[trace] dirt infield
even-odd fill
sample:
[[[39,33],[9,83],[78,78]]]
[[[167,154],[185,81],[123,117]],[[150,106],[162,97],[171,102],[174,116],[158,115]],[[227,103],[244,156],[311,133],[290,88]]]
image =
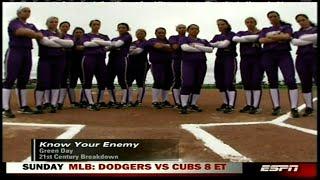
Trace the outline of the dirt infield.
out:
[[[239,90],[236,106],[236,111],[231,114],[225,114],[215,111],[216,107],[220,106],[222,101],[218,90],[212,89],[204,89],[199,101],[199,106],[205,110],[201,113],[193,113],[186,115],[180,115],[177,109],[162,109],[158,110],[151,107],[151,90],[147,91],[145,100],[142,107],[122,109],[103,109],[98,112],[94,112],[83,109],[70,109],[67,102],[65,109],[55,114],[49,113],[38,115],[28,115],[16,114],[17,118],[13,119],[4,119],[4,122],[59,124],[81,124],[86,126],[73,138],[80,139],[90,139],[94,138],[101,139],[179,139],[179,146],[180,158],[184,161],[230,161],[230,159],[225,159],[211,149],[200,139],[196,139],[193,134],[181,128],[181,124],[197,124],[220,123],[243,122],[266,122],[277,118],[271,115],[272,107],[268,91],[264,91],[261,102],[262,113],[257,115],[242,114],[237,111],[245,105],[244,91]],[[287,161],[316,161],[316,135],[305,133],[298,130],[267,124],[259,124],[255,125],[225,126],[201,128],[213,136],[220,139],[243,155],[250,158],[254,161],[270,161],[274,162]],[[30,147],[27,143],[33,138],[55,138],[65,130],[61,129],[42,129],[31,127],[18,127],[4,125],[4,161],[21,161],[25,159],[29,156]],[[298,127],[314,130],[316,130],[316,112],[310,117],[305,117],[297,119],[289,119],[284,122]],[[281,105],[284,113],[290,110],[287,90],[281,90]],[[16,96],[12,97],[12,108],[15,113],[17,106]],[[30,104],[34,104],[33,95],[33,91],[29,90],[29,100]],[[300,97],[300,106],[303,102],[302,97]],[[106,102],[109,100],[106,94]]]

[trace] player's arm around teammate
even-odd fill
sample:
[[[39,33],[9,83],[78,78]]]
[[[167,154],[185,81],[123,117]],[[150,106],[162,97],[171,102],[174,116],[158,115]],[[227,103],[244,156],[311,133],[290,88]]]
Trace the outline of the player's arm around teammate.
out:
[[[17,94],[19,101],[20,109],[17,111],[20,113],[24,113],[29,114],[34,112],[27,104],[27,91],[26,86],[28,82],[30,75],[32,64],[32,39],[36,39],[40,40],[43,36],[33,24],[27,22],[27,20],[30,16],[31,11],[29,7],[23,6],[17,10],[17,17],[10,21],[8,28],[9,40],[9,47],[6,53],[4,62],[5,64],[5,80],[3,84],[2,93],[2,116],[8,118],[14,118],[15,116],[12,112],[10,108],[10,102],[11,90],[16,80],[17,80]]]
[[[236,42],[232,41],[232,39],[235,35],[235,33],[231,31],[231,26],[226,19],[217,19],[217,25],[219,30],[222,34],[215,35],[210,42],[213,47],[217,48],[215,64],[214,69],[214,73],[216,86],[220,91],[223,98],[223,103],[220,107],[215,110],[220,111],[225,113],[229,113],[234,111],[236,99],[237,95],[234,82],[237,69],[237,65],[236,56],[237,56],[236,49]]]
[[[190,111],[200,112],[203,110],[196,105],[200,96],[200,93],[206,73],[207,69],[207,65],[206,63],[207,59],[205,53],[211,53],[213,49],[207,40],[198,38],[197,36],[199,32],[199,26],[195,24],[190,24],[187,29],[188,33],[188,37],[183,38],[178,41],[181,47],[182,51],[181,80],[182,78],[181,95],[181,106],[180,114],[187,114],[188,112],[187,106],[189,98],[191,99]],[[192,93],[191,98],[189,97]]]
[[[292,44],[298,47],[296,54],[297,54],[296,61],[296,69],[300,79],[302,88],[303,97],[306,104],[306,108],[304,112],[303,116],[307,116],[313,113],[313,109],[313,101],[312,103],[313,97],[312,91],[313,81],[313,77],[316,82],[317,65],[316,60],[317,62],[317,54],[316,50],[317,38],[317,28],[315,24],[310,21],[307,15],[303,14],[298,14],[295,18],[297,22],[300,26],[300,29],[293,34]]]

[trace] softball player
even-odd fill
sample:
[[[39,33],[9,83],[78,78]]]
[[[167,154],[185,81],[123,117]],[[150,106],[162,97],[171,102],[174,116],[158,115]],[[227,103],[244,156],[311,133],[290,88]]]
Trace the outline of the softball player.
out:
[[[132,43],[130,47],[129,53],[130,55],[128,61],[127,77],[129,102],[132,102],[132,95],[133,93],[132,84],[135,79],[138,87],[138,90],[137,99],[135,103],[131,103],[132,106],[140,106],[144,97],[145,91],[145,82],[147,73],[149,69],[148,56],[147,58],[148,53],[145,48],[147,40],[145,39],[146,35],[146,31],[143,29],[137,29],[136,34],[137,40]]]
[[[66,48],[64,49],[65,53],[65,68],[62,76],[60,92],[59,93],[58,105],[58,109],[61,110],[63,106],[65,98],[67,94],[67,90],[69,89],[68,85],[68,81],[70,81],[70,73],[72,54],[72,48]],[[70,23],[66,21],[60,23],[59,27],[61,34],[62,38],[66,37],[73,40],[73,36],[66,33],[69,31],[70,27]],[[69,98],[70,100],[70,97]]]
[[[39,47],[39,58],[37,72],[37,84],[35,92],[36,109],[36,113],[42,113],[42,105],[44,93],[45,90],[50,90],[50,103],[51,101],[50,110],[51,114],[57,112],[57,103],[59,95],[59,91],[63,72],[65,67],[65,53],[63,48],[69,48],[73,46],[73,40],[67,37],[59,38],[63,36],[58,32],[57,26],[58,24],[58,17],[49,17],[46,22],[48,29],[46,30],[40,30],[44,36],[43,40],[38,41]]]
[[[24,113],[28,114],[33,113],[32,109],[27,105],[27,93],[26,86],[28,82],[31,70],[32,64],[32,55],[31,51],[32,47],[32,39],[37,39],[39,40],[43,38],[43,36],[33,24],[26,22],[30,15],[30,7],[21,6],[17,11],[17,17],[10,21],[8,28],[9,40],[9,47],[6,52],[5,65],[5,80],[3,84],[2,95],[2,116],[8,118],[14,118],[15,116],[12,112],[10,108],[10,102],[11,90],[16,80],[17,80],[17,93],[19,101],[20,109],[17,111],[20,113]]]
[[[233,111],[235,106],[236,96],[236,91],[234,83],[235,75],[237,70],[237,66],[236,55],[237,57],[236,48],[236,42],[233,42],[232,39],[235,35],[235,33],[231,31],[231,27],[227,20],[223,19],[218,19],[217,22],[218,28],[221,34],[215,35],[211,41],[210,41],[212,46],[218,48],[216,55],[215,65],[214,70],[214,74],[217,87],[222,94],[223,99],[223,103],[220,107],[215,110],[219,111],[223,111],[225,113],[229,113]]]
[[[151,70],[154,80],[152,92],[152,104],[154,108],[160,109],[166,107],[171,108],[173,107],[168,100],[168,93],[172,85],[173,81],[173,74],[171,66],[172,60],[172,49],[166,37],[166,29],[162,27],[158,27],[155,31],[156,38],[152,38],[148,40],[147,45],[149,53],[149,60],[151,64]],[[159,101],[160,94],[162,97],[162,102]]]
[[[173,98],[175,103],[175,105],[177,108],[181,108],[180,92],[181,84],[181,49],[179,45],[179,40],[185,38],[186,28],[186,26],[182,24],[180,24],[176,26],[176,30],[178,33],[178,35],[174,35],[169,37],[169,42],[171,46],[174,51],[172,57],[173,59],[172,66],[174,78],[174,81],[172,89]]]
[[[116,105],[116,108],[122,108],[127,107],[128,103],[128,87],[126,78],[127,64],[127,60],[130,47],[132,41],[132,37],[128,32],[130,29],[128,24],[126,23],[120,23],[117,25],[117,29],[119,33],[118,37],[112,39],[110,48],[109,59],[107,66],[107,87],[109,92],[110,98],[109,107],[114,107],[116,102],[116,93],[114,84],[114,80],[117,75],[119,85],[121,86],[122,92],[122,99],[120,104]]]
[[[197,102],[200,96],[201,89],[205,76],[207,68],[206,61],[206,57],[205,53],[211,53],[213,49],[207,40],[203,39],[197,38],[199,31],[199,26],[195,24],[190,24],[187,29],[188,33],[188,37],[181,38],[179,41],[182,51],[182,60],[181,71],[182,75],[181,77],[182,81],[181,94],[181,105],[182,105],[180,113],[183,114],[188,114],[187,107],[188,100],[191,93],[192,95],[191,100],[191,104],[190,109],[193,111],[200,112],[203,110],[197,106]]]
[[[273,104],[273,110],[272,115],[280,115],[281,113],[280,100],[278,86],[278,67],[279,67],[283,75],[285,82],[288,87],[289,91],[289,98],[291,105],[291,111],[292,117],[296,118],[300,116],[297,109],[298,101],[298,91],[296,82],[295,78],[295,74],[293,60],[290,51],[291,51],[290,42],[292,34],[292,29],[291,25],[285,22],[280,19],[280,15],[275,11],[271,11],[266,14],[272,25],[271,27],[263,28],[259,36],[259,40],[263,45],[262,53],[262,57],[261,61],[268,77],[269,84],[271,97]]]
[[[240,57],[241,55],[240,69],[242,81],[244,87],[246,99],[246,104],[247,104],[244,108],[239,111],[242,113],[246,113],[255,114],[260,112],[259,106],[261,98],[262,93],[261,84],[263,77],[264,72],[260,62],[261,56],[261,46],[258,40],[260,30],[256,28],[257,23],[255,18],[251,17],[245,19],[245,23],[248,29],[247,31],[240,31],[231,39],[235,42],[240,43]]]
[[[313,106],[312,97],[313,99],[312,91],[312,87],[313,83],[312,78],[316,79],[317,65],[316,61],[317,59],[317,54],[316,50],[317,44],[317,28],[314,23],[310,21],[307,15],[303,14],[298,14],[295,18],[301,27],[298,31],[294,32],[292,41],[291,41],[293,45],[298,46],[296,62],[296,69],[300,78],[302,87],[302,91],[305,103],[306,103],[306,108],[303,116],[307,116],[313,113]]]
[[[85,33],[84,29],[80,27],[76,27],[73,31],[72,35],[73,35],[74,40],[74,44],[75,44],[72,49],[72,53],[70,69],[70,83],[69,87],[68,92],[70,98],[71,104],[74,107],[80,107],[81,103],[82,106],[86,106],[87,102],[84,95],[83,89],[82,89],[80,97],[80,105],[77,101],[76,100],[75,86],[76,88],[78,79],[80,79],[82,85],[83,83],[83,77],[81,65],[81,62],[83,58],[84,48],[85,48],[82,44],[82,39]]]
[[[99,111],[100,109],[98,105],[94,103],[91,90],[92,86],[93,74],[96,78],[98,83],[99,92],[98,99],[99,101],[104,95],[105,82],[104,78],[106,75],[106,66],[105,62],[106,56],[106,46],[111,46],[111,41],[109,41],[109,37],[98,32],[102,23],[98,20],[93,20],[88,24],[91,28],[91,32],[84,35],[83,40],[83,44],[85,48],[82,63],[83,82],[83,87],[85,96],[88,101],[87,109],[95,111]]]

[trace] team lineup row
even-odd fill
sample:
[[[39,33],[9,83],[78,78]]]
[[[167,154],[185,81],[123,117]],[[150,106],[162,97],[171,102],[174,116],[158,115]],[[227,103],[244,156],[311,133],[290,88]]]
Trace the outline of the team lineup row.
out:
[[[203,111],[197,105],[207,68],[207,61],[205,53],[210,53],[217,47],[214,69],[215,85],[220,90],[223,104],[215,110],[230,113],[235,110],[236,91],[234,83],[235,74],[237,70],[237,58],[236,45],[240,43],[240,70],[246,98],[246,105],[239,111],[243,113],[257,114],[261,112],[260,101],[262,93],[261,82],[265,71],[267,75],[270,89],[270,95],[273,106],[273,115],[281,115],[281,110],[278,87],[278,68],[280,68],[289,92],[289,97],[292,117],[296,118],[300,116],[297,109],[299,95],[295,77],[295,69],[290,52],[291,50],[290,41],[293,45],[298,46],[296,64],[296,69],[301,81],[303,97],[307,107],[303,115],[307,116],[313,112],[312,93],[313,79],[316,80],[316,62],[317,28],[305,14],[298,14],[295,19],[301,27],[298,31],[294,32],[290,24],[281,20],[279,14],[274,11],[267,12],[267,16],[272,26],[258,30],[255,18],[251,17],[245,19],[247,30],[235,33],[231,30],[231,26],[226,19],[217,19],[217,25],[221,34],[216,34],[210,42],[197,37],[200,29],[198,25],[192,24],[187,27],[182,24],[176,26],[177,35],[166,38],[166,29],[162,27],[156,28],[155,33],[156,38],[145,40],[146,32],[143,28],[136,31],[136,41],[132,41],[132,37],[128,32],[130,28],[127,23],[120,23],[116,26],[120,36],[112,39],[98,31],[102,23],[98,20],[90,21],[91,32],[86,34],[80,26],[75,28],[72,35],[67,34],[70,28],[70,23],[65,21],[58,24],[58,17],[51,17],[46,20],[47,30],[38,30],[33,24],[25,22],[30,16],[30,7],[20,7],[17,11],[17,17],[10,22],[8,28],[9,38],[9,48],[6,54],[6,76],[3,88],[3,117],[11,118],[15,117],[10,108],[10,93],[17,79],[17,93],[20,105],[18,112],[29,114],[42,114],[47,107],[50,112],[54,113],[61,109],[68,93],[72,107],[84,107],[96,111],[102,108],[124,108],[130,106],[141,106],[145,91],[145,81],[147,72],[150,68],[154,81],[152,88],[152,106],[159,109],[177,107],[182,115],[194,111],[199,112]],[[27,104],[27,94],[26,85],[29,79],[32,64],[31,53],[33,38],[37,40],[39,47],[39,58],[37,70],[37,83],[35,91],[36,110],[32,110]],[[93,76],[97,79],[99,93],[95,102],[91,93]],[[114,81],[116,76],[122,91],[122,97],[120,101],[116,100]],[[79,78],[82,85],[80,104],[76,100],[75,88]],[[132,98],[132,85],[135,80],[138,87],[138,99],[134,102]],[[106,105],[104,97],[106,87],[109,93],[110,101]],[[174,106],[168,100],[168,92],[172,89]],[[109,52],[108,61],[106,66],[106,52]]]

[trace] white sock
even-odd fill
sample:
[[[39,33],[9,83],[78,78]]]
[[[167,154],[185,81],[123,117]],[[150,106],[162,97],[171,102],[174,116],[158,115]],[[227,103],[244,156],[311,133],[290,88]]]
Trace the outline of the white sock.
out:
[[[111,102],[116,102],[115,95],[116,97],[116,93],[115,89],[111,89],[113,90],[108,90],[109,96]]]
[[[159,96],[161,92],[161,90],[159,89],[152,88],[152,102],[159,102]]]
[[[289,90],[289,96],[291,104],[291,108],[297,108],[298,102],[299,93],[298,95],[298,89],[293,89],[295,90]]]
[[[57,106],[56,105],[58,101],[59,95],[59,89],[52,89],[51,92],[51,105]]]
[[[133,89],[134,88],[130,87],[128,89],[128,101],[131,102],[132,102]]]
[[[304,100],[306,104],[306,107],[313,108],[312,95],[311,91],[310,93],[303,93]]]
[[[255,108],[259,107],[260,99],[261,99],[261,95],[262,91],[260,90],[253,90],[253,98],[254,100],[253,105]]]
[[[58,103],[63,104],[64,104],[65,98],[67,94],[67,89],[66,88],[62,88],[61,90],[60,88]]]
[[[2,107],[4,110],[8,110],[9,108],[9,104],[11,93],[11,89],[7,89],[3,88],[2,91]]]
[[[280,102],[278,101],[280,101],[279,97],[279,93],[278,89],[270,89],[270,92],[272,100],[274,107],[274,108],[280,106]]]
[[[138,87],[138,97],[137,95],[138,101],[142,102],[144,95],[145,88],[144,87],[140,87],[139,89]]]
[[[93,98],[92,97],[92,93],[91,89],[84,89],[86,98],[87,98],[89,104],[92,104],[90,105],[94,104]]]
[[[200,96],[199,94],[193,94],[192,97],[192,103],[190,104],[195,105],[196,105],[198,100]]]
[[[181,103],[182,107],[188,106],[187,105],[189,99],[189,95],[181,95]]]
[[[27,89],[16,89],[16,93],[18,98],[19,98],[19,103],[21,103],[20,106],[21,107],[27,106]]]
[[[226,92],[221,92],[222,98],[223,98],[223,102],[224,104],[228,104]]]
[[[163,101],[168,101],[168,95],[169,91],[167,90],[161,90],[162,101],[165,102]]]
[[[72,103],[75,102],[76,102],[76,96],[75,89],[71,89],[70,87],[69,92],[69,97]]]
[[[127,103],[127,97],[128,93],[127,95],[128,91],[127,89],[122,89],[122,99],[121,103]]]
[[[99,92],[98,103],[103,102],[104,102],[104,91],[106,90],[99,90]]]
[[[227,91],[229,100],[229,106],[234,106],[235,101],[235,97],[236,93],[235,91]]]
[[[180,97],[179,99],[180,95],[180,89],[173,89],[173,96],[175,100],[176,105],[177,104],[181,104],[180,101]]]
[[[36,100],[36,106],[41,106],[44,98],[45,91],[37,91],[35,92],[36,96],[35,99],[36,97],[35,102]]]
[[[50,103],[50,90],[45,90],[44,93],[44,103]]]
[[[252,91],[250,90],[246,90],[245,93],[246,97],[246,101],[247,105],[251,106],[252,104],[251,103],[252,95]]]

